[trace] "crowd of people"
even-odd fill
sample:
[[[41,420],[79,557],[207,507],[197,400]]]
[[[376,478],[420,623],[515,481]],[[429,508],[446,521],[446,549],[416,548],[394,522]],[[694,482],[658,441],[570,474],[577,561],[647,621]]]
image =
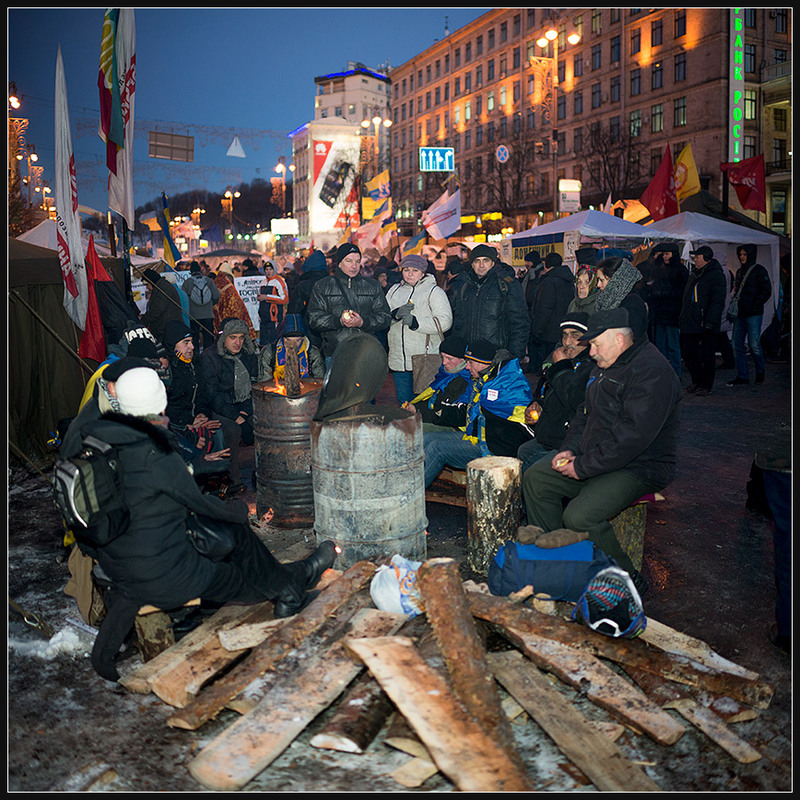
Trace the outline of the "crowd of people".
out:
[[[440,268],[422,254],[407,254],[394,261],[366,261],[357,245],[344,243],[327,254],[317,250],[280,269],[270,260],[220,264],[216,270],[194,260],[182,285],[150,268],[142,275],[150,294],[147,311],[131,324],[87,386],[82,405],[63,438],[62,456],[77,453],[87,432],[140,444],[126,460],[126,482],[140,481],[130,495],[137,500],[132,515],[148,543],[155,575],[142,580],[150,561],[135,561],[128,572],[122,551],[97,559],[119,598],[114,646],[137,603],[179,604],[197,595],[212,603],[233,599],[278,598],[281,614],[293,613],[309,601],[309,591],[333,559],[328,547],[316,553],[311,563],[287,569],[248,534],[241,502],[234,514],[227,503],[243,490],[239,452],[254,443],[252,389],[254,382],[283,379],[288,344],[296,354],[301,377],[322,378],[339,343],[352,336],[373,335],[384,345],[398,405],[422,416],[426,487],[447,467],[462,469],[474,458],[492,455],[519,457],[523,466],[522,499],[527,524],[545,532],[566,528],[591,541],[627,571],[641,592],[647,585],[616,538],[610,520],[641,497],[664,489],[673,478],[682,394],[707,395],[713,388],[718,350],[727,358],[723,320],[732,319],[732,355],[738,373],[729,386],[749,383],[748,345],[757,385],[765,381],[765,362],[759,342],[764,306],[772,292],[769,275],[750,244],[738,248],[740,263],[730,284],[710,246],[692,250],[693,268],[686,268],[675,245],[656,245],[643,261],[624,251],[580,248],[573,268],[558,253],[530,251],[518,268],[503,263],[495,247],[448,242]],[[227,559],[225,568],[163,559],[190,511],[237,524],[242,555]],[[421,390],[414,388],[415,357],[440,353],[441,364],[433,380]],[[257,326],[236,288],[236,276],[263,277],[258,290]],[[201,477],[226,472],[226,502],[202,494]],[[691,377],[684,390],[680,384],[683,365]],[[102,669],[113,675],[106,649]],[[265,566],[257,576],[252,564]]]

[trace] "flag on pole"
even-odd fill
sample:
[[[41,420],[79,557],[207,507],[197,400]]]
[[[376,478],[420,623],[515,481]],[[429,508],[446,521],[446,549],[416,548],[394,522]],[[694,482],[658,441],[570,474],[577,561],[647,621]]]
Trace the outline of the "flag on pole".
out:
[[[181,259],[181,254],[173,241],[169,226],[170,218],[167,195],[162,191],[162,212],[157,216],[163,237],[164,259],[168,266],[174,270],[176,263]]]
[[[679,206],[682,200],[699,192],[701,188],[699,176],[693,156],[691,145],[687,144],[683,149],[675,162],[674,171],[676,194]]]
[[[419,233],[409,239],[403,244],[402,251],[402,255],[421,254],[427,237],[427,231],[423,228]]]
[[[610,214],[612,213],[612,196],[610,191],[607,199],[602,209],[603,212]]]
[[[108,182],[109,208],[123,216],[129,230],[133,231],[135,222],[133,195],[133,149],[134,101],[136,73],[135,44],[135,25],[133,9],[106,9],[103,26],[98,84],[100,95],[100,123],[98,134],[106,144],[106,160],[109,173]]]
[[[721,171],[726,172],[728,181],[734,188],[742,208],[760,211],[766,214],[766,195],[764,153],[738,162],[728,162],[719,164]]]
[[[81,226],[78,210],[75,164],[67,99],[65,75],[60,45],[57,54],[55,92],[55,180],[56,228],[59,260],[64,284],[63,302],[67,313],[78,328],[84,330],[87,311],[87,278],[82,251]]]
[[[93,235],[90,235],[87,251],[86,262],[87,284],[87,310],[85,327],[80,340],[78,355],[82,358],[87,358],[102,363],[106,357],[106,346],[103,323],[94,284],[95,279],[100,280],[110,279],[95,250]]]
[[[452,195],[447,191],[427,209],[422,212],[422,222],[429,235],[435,239],[446,239],[461,228],[461,213],[460,187]]]
[[[653,220],[657,221],[679,213],[678,202],[675,187],[675,182],[670,147],[667,145],[660,165],[653,179],[639,200],[648,210]]]
[[[389,173],[388,169],[384,171],[371,180],[364,185],[369,195],[373,200],[377,201],[391,196],[391,191]]]
[[[337,244],[337,247],[343,244],[352,242],[353,230],[351,224],[348,224],[343,233]]]

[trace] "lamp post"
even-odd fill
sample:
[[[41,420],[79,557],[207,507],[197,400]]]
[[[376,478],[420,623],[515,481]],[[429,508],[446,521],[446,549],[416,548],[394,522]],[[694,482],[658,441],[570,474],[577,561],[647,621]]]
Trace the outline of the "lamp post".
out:
[[[389,117],[384,118],[376,114],[371,120],[366,119],[361,122],[361,126],[366,130],[372,125],[374,126],[374,146],[373,151],[375,163],[375,171],[373,177],[380,172],[379,139],[380,128],[383,127],[387,129],[392,125],[392,121]]]
[[[284,156],[280,156],[278,165],[275,167],[275,171],[279,173],[281,181],[281,208],[284,216],[286,216],[286,204],[285,202],[286,196],[285,192],[286,188],[286,172],[287,170],[294,172],[296,168],[294,164],[290,164],[287,168]]]
[[[231,227],[228,232],[232,234],[233,226],[233,200],[241,196],[241,193],[228,187],[221,201],[223,212],[223,216],[227,217]]]
[[[559,195],[558,186],[558,153],[559,149],[557,121],[558,107],[558,85],[559,81],[558,74],[559,32],[555,27],[550,27],[536,42],[539,47],[545,49],[551,42],[553,46],[552,69],[552,97],[550,110],[552,127],[552,138],[554,169],[553,174],[553,206],[554,220],[559,218],[558,199]],[[577,32],[572,32],[567,37],[567,41],[573,45],[577,44],[581,38]]]
[[[27,159],[27,183],[28,205],[31,206],[31,193],[32,177],[33,177],[31,164],[38,161],[38,156],[35,151],[35,146],[32,144],[25,144],[16,152],[16,161],[20,161]],[[36,168],[40,175],[42,168]]]

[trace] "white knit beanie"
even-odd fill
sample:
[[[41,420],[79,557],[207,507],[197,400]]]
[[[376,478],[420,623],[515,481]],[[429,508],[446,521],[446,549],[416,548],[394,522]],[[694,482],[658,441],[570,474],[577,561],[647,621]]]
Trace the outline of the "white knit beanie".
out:
[[[115,387],[121,413],[138,417],[157,415],[163,413],[167,405],[167,394],[164,384],[156,371],[148,367],[139,367],[125,371],[116,382]]]

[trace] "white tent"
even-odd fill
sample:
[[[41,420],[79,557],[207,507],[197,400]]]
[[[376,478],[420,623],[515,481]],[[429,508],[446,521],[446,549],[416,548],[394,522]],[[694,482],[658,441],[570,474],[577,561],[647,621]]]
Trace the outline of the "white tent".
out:
[[[551,252],[558,252],[569,265],[574,267],[575,251],[581,246],[612,247],[633,251],[649,246],[651,239],[655,238],[648,228],[601,211],[586,210],[525,231],[518,232],[501,242],[501,257],[504,262],[514,265],[522,265],[526,253],[534,249],[543,256]]]
[[[773,234],[756,230],[703,214],[692,212],[684,212],[645,226],[645,230],[651,230],[655,239],[676,241],[683,244],[682,257],[690,263],[689,251],[703,245],[709,245],[720,264],[735,274],[740,265],[736,252],[738,246],[744,244],[755,244],[757,248],[757,259],[768,271],[772,284],[772,302],[765,306],[762,330],[766,329],[772,319],[779,302],[780,282],[780,268],[779,237]]]

